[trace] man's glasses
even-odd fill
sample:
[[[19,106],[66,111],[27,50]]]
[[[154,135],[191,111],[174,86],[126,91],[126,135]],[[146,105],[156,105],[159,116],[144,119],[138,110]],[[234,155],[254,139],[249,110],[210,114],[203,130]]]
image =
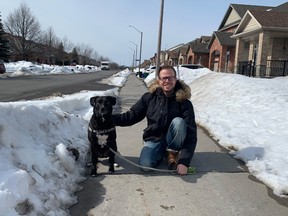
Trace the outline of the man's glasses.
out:
[[[158,78],[162,81],[173,81],[177,78],[175,76],[171,76],[169,77],[160,77]]]

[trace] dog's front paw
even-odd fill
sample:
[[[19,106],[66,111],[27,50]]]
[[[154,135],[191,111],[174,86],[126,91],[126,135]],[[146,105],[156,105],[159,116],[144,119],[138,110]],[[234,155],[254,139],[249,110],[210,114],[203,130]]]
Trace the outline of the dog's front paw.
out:
[[[94,168],[92,168],[91,173],[91,177],[93,178],[97,176],[97,170]]]

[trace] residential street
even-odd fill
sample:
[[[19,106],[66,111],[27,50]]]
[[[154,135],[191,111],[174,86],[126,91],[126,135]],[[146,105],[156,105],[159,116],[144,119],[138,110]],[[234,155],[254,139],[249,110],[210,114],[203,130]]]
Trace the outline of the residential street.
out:
[[[104,84],[100,83],[100,81],[111,76],[111,75],[116,73],[115,69],[108,71],[98,71],[95,73],[86,73],[64,74],[55,74],[36,76],[24,76],[8,77],[4,79],[0,79],[0,102],[8,102],[22,100],[29,100],[36,99],[49,96],[56,93],[67,94],[72,94],[78,92],[82,90],[93,90],[99,91],[106,90],[111,88],[111,86]]]

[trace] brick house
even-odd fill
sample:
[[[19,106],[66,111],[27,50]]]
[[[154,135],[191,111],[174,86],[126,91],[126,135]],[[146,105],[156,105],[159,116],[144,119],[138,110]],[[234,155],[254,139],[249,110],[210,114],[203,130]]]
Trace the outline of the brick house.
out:
[[[187,52],[187,59],[186,63],[189,64],[200,64],[205,67],[208,67],[209,65],[209,52],[208,45],[211,38],[210,36],[203,36],[200,38],[198,38],[193,41],[189,42],[188,48],[186,52]]]
[[[160,65],[164,65],[164,64],[168,65],[175,66],[183,64],[200,64],[204,66],[204,67],[208,67],[209,55],[209,51],[207,47],[210,39],[210,36],[201,36],[201,38],[198,38],[188,43],[184,44],[180,44],[169,49],[165,51],[161,51],[160,56]],[[150,59],[151,65],[156,64],[156,62],[157,54],[155,54],[153,58]]]
[[[185,44],[179,48],[178,60],[178,64],[180,65],[183,64],[187,64],[187,51],[189,46],[188,42],[187,44]]]
[[[160,65],[169,65],[174,66],[178,65],[179,59],[180,50],[182,46],[186,46],[183,44],[179,44],[167,50],[163,51],[160,52]],[[153,57],[150,58],[149,63],[146,62],[145,66],[150,65],[156,65],[157,57],[157,53],[155,53]]]
[[[234,34],[234,33],[241,21],[247,10],[252,9],[260,11],[265,11],[272,8],[271,7],[264,6],[246,5],[236,4],[230,4],[226,13],[217,31],[213,32],[211,39],[208,45],[209,53],[209,64],[208,68],[214,71],[228,72],[230,73],[234,72],[235,60],[234,56],[235,56],[236,39],[230,37]]]
[[[236,40],[235,64],[236,65],[234,72],[247,75],[247,71],[243,70],[249,65],[248,71],[249,75],[260,77],[264,77],[283,76],[288,75],[288,48],[287,50],[288,42],[288,2],[265,11],[254,9],[250,9],[246,11],[240,23],[232,36],[232,38]]]
[[[174,66],[178,65],[179,61],[179,56],[181,47],[185,46],[186,45],[182,43],[180,44],[179,44],[165,51],[164,55],[165,55],[164,60],[165,61],[160,63],[164,64]]]

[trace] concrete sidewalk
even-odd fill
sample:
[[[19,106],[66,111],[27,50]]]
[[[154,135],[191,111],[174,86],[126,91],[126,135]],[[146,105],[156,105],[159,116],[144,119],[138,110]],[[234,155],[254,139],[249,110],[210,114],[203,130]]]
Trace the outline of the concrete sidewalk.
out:
[[[147,174],[120,158],[116,159],[120,166],[113,175],[108,175],[108,163],[106,159],[102,160],[99,166],[99,176],[95,178],[90,178],[89,175],[90,170],[87,170],[87,180],[80,184],[85,188],[77,193],[78,199],[78,203],[70,208],[70,212],[72,216],[101,216],[105,215],[114,216],[118,215],[147,216],[173,215],[190,216],[239,216],[269,216],[273,215],[282,216],[288,216],[288,199],[281,198],[274,196],[271,190],[263,184],[258,181],[246,171],[245,166],[227,154],[227,151],[222,148],[216,143],[200,128],[198,128],[198,142],[195,154],[190,165],[195,166],[198,172],[194,175],[181,176],[163,173],[154,172]],[[143,130],[146,126],[146,120],[143,121],[131,127],[117,127],[117,139],[118,151],[126,158],[137,163],[142,145],[142,136]],[[128,79],[124,87],[121,88],[120,95],[120,102],[121,112],[128,110],[141,96],[147,89],[143,82],[131,74]],[[162,163],[159,168],[166,168],[166,164]]]

